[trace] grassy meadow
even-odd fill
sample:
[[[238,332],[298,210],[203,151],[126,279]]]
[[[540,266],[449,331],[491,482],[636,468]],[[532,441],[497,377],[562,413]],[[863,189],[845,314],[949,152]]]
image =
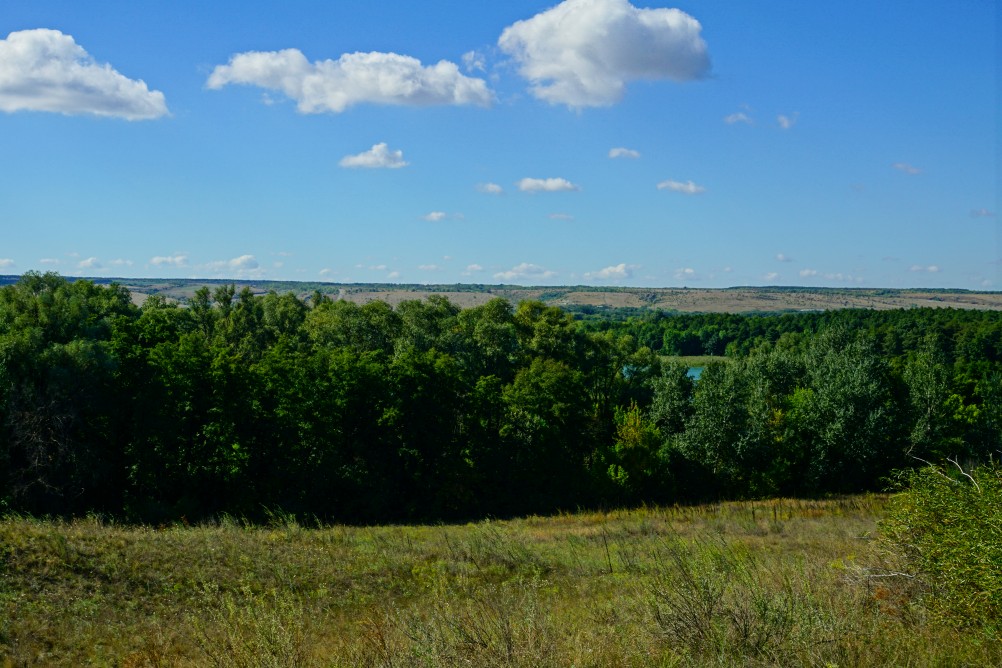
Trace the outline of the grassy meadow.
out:
[[[0,665],[239,666],[666,666],[712,665],[811,666],[980,666],[1002,664],[1002,641],[984,631],[958,631],[925,612],[921,582],[897,573],[897,559],[877,534],[885,497],[867,496],[824,501],[780,500],[539,517],[456,526],[308,527],[279,515],[267,526],[249,526],[234,520],[198,526],[137,527],[105,523],[96,518],[65,522],[12,517],[0,522]]]

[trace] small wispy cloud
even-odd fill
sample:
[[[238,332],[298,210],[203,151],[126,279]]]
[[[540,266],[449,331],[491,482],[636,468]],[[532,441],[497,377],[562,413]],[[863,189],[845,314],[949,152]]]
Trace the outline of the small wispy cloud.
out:
[[[731,125],[740,123],[752,125],[754,122],[750,116],[743,112],[735,112],[724,117],[724,122]]]
[[[995,212],[984,208],[978,209],[972,209],[970,213],[971,217],[977,218],[988,217],[993,217],[996,215]]]
[[[695,269],[687,267],[685,268],[679,268],[675,270],[674,275],[675,279],[679,280],[690,279],[695,279],[697,275]]]
[[[188,263],[188,256],[183,254],[179,254],[171,256],[156,256],[150,259],[150,263],[155,266],[162,266],[185,267]]]
[[[219,260],[210,262],[204,266],[209,270],[218,273],[231,273],[237,276],[244,276],[257,275],[261,274],[260,264],[254,255],[246,254],[227,260]]]
[[[503,188],[498,184],[490,182],[477,184],[476,188],[479,192],[494,195],[499,195],[504,192]]]
[[[527,192],[547,192],[576,191],[580,190],[580,187],[566,179],[557,177],[541,179],[535,178],[524,178],[519,181],[517,185],[520,191]]]
[[[134,266],[134,261],[127,259],[120,258],[109,261],[109,265],[117,267],[123,267]]]
[[[447,213],[440,211],[433,211],[421,216],[422,219],[431,222],[437,222],[443,220],[447,217]]]
[[[915,175],[919,174],[923,171],[919,168],[904,162],[895,162],[891,166],[895,169],[903,172],[910,175]]]
[[[416,267],[421,271],[427,271],[431,272],[435,271],[439,271],[441,268],[438,264],[423,264]]]
[[[797,123],[799,116],[799,112],[794,112],[794,114],[786,115],[781,114],[777,116],[777,122],[780,128],[785,130],[789,130]]]
[[[468,264],[463,274],[468,275],[484,271],[484,267],[476,263]]]
[[[680,193],[687,195],[696,195],[705,192],[706,188],[691,181],[691,180],[683,182],[668,179],[657,184],[657,190],[667,190]]]
[[[61,264],[61,260],[54,258],[42,258],[39,260],[39,264],[51,266],[57,266]]]
[[[10,258],[0,258],[0,268],[7,268],[15,266],[15,261]]]
[[[622,158],[631,159],[637,159],[640,157],[640,153],[636,150],[620,147],[609,149],[608,157],[612,159],[618,159]]]
[[[389,280],[394,280],[399,279],[401,275],[399,271],[392,271],[385,277]]]
[[[818,270],[806,268],[799,271],[800,277],[804,278],[817,276],[819,274]]]
[[[388,143],[376,143],[370,150],[354,155],[346,156],[340,160],[339,165],[344,168],[366,168],[370,169],[381,168],[395,169],[407,166],[408,162],[404,161],[402,149],[391,151],[388,147]]]
[[[467,72],[479,71],[484,72],[486,71],[486,59],[483,54],[473,50],[463,53],[461,57],[464,67]]]
[[[779,253],[774,257],[777,261],[785,263],[793,262],[794,258],[788,256],[783,253]]]
[[[99,269],[103,268],[103,266],[97,257],[89,257],[77,263],[77,268],[82,269]]]
[[[600,270],[593,272],[587,272],[583,275],[586,279],[609,280],[623,280],[632,277],[633,273],[633,265],[629,265],[621,263],[613,266],[608,266]]]
[[[922,273],[939,273],[941,268],[937,265],[923,265],[915,264],[909,267],[909,272]]]
[[[494,278],[505,281],[519,281],[548,279],[557,275],[557,273],[535,264],[524,262],[507,271],[495,273]]]
[[[557,213],[552,213],[548,215],[548,218],[552,220],[569,221],[574,220],[574,216],[566,213],[559,212]]]
[[[781,276],[778,272],[769,272],[764,274],[762,278],[766,281],[772,281],[777,279]]]

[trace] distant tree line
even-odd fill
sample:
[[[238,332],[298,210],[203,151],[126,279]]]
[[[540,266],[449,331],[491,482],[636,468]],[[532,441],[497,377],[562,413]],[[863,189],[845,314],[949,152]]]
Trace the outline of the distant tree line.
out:
[[[123,288],[31,272],[0,291],[0,510],[48,514],[106,513],[132,520],[157,522],[230,513],[256,519],[273,509],[352,523],[458,519],[548,512],[609,504],[661,503],[774,495],[815,495],[880,488],[890,470],[947,457],[981,461],[1002,449],[1002,316],[996,313],[946,310],[859,311],[775,316],[673,315],[581,322],[559,309],[531,301],[514,306],[501,298],[464,310],[437,296],[398,304],[335,302],[318,293],[303,301],[291,293],[256,296],[228,285],[202,289],[183,307],[153,295],[138,309]],[[683,362],[660,355],[689,352],[681,342],[691,335],[702,341],[700,352],[728,353],[728,361],[708,365],[696,383]]]

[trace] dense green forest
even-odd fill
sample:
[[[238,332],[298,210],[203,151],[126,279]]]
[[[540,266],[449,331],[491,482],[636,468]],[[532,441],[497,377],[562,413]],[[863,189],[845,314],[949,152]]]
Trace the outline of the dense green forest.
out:
[[[462,310],[440,297],[388,306],[270,293],[260,297],[225,285],[202,289],[183,307],[155,296],[138,309],[124,288],[30,272],[0,292],[0,511],[78,515],[93,511],[139,521],[192,520],[225,512],[256,519],[278,509],[331,521],[364,523],[505,516],[598,506],[788,495],[812,496],[883,488],[890,471],[948,457],[963,462],[986,460],[1002,450],[1002,317],[999,313],[955,310],[840,311],[763,316],[648,314],[598,318],[529,301],[513,306],[503,298]],[[695,383],[678,355],[727,354],[727,362],[709,364]]]

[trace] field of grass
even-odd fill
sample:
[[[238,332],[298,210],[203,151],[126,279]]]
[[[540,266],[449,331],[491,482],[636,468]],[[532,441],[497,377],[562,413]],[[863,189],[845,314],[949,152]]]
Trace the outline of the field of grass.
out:
[[[896,573],[901,566],[876,533],[886,499],[868,496],[826,501],[783,500],[569,515],[454,526],[308,527],[278,515],[268,527],[252,527],[233,520],[202,526],[138,527],[105,523],[95,518],[70,522],[10,518],[0,521],[0,665],[239,666],[974,666],[1002,665],[1002,640],[983,631],[956,631],[925,612],[921,582]]]
[[[703,355],[698,356],[663,356],[662,359],[666,362],[680,362],[690,367],[704,367],[713,362],[726,362],[730,361],[726,356]]]

